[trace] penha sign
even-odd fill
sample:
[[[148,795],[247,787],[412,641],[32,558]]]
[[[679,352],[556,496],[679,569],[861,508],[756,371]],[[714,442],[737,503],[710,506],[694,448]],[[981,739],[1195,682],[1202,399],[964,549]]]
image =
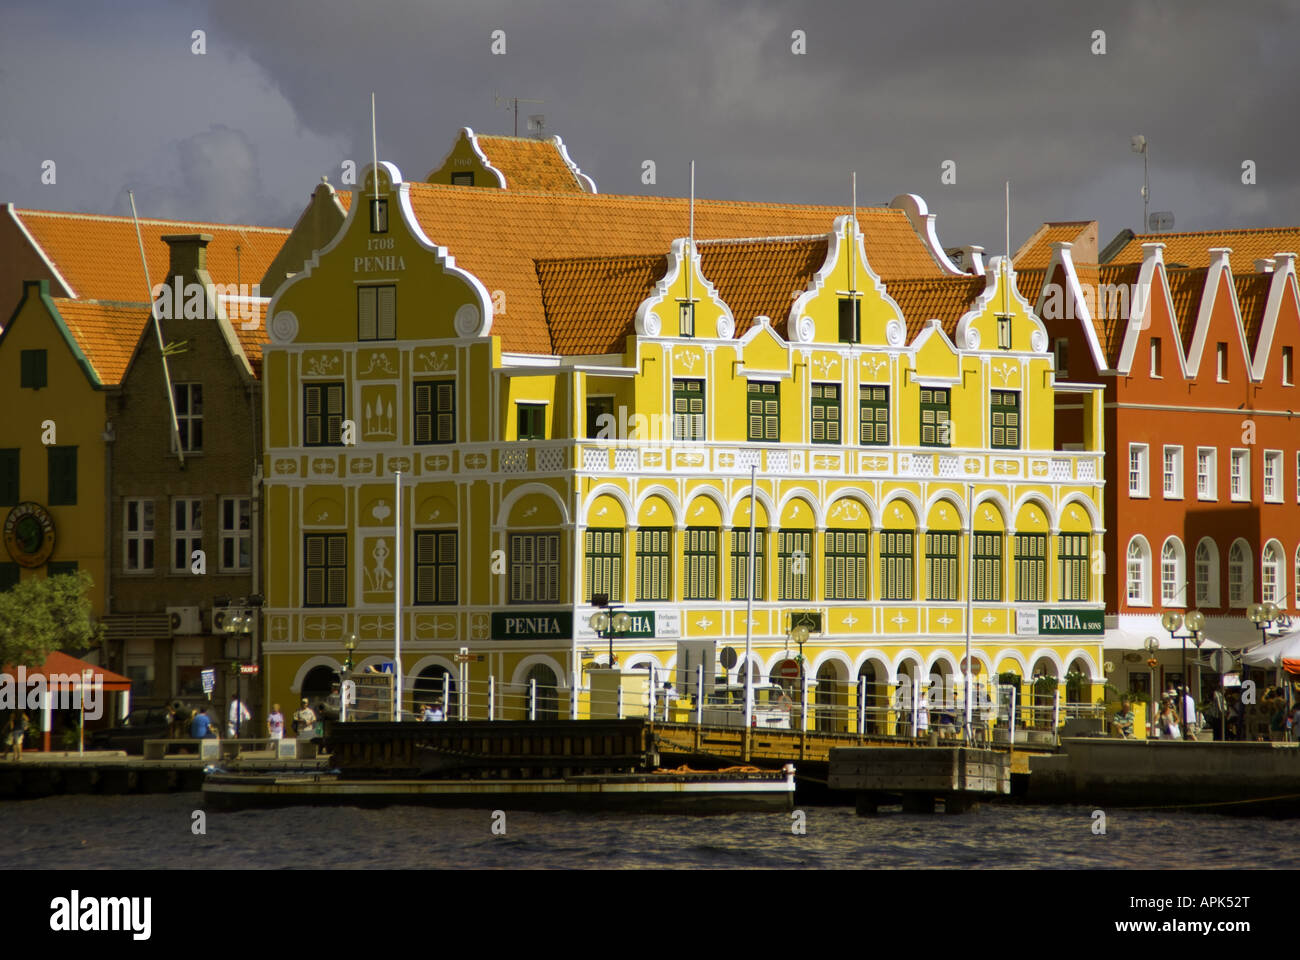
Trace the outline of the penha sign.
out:
[[[518,640],[549,639],[570,640],[573,636],[572,611],[521,610],[508,612],[494,612],[491,616],[491,636],[497,640]]]
[[[1101,636],[1105,633],[1104,610],[1038,609],[1038,635],[1045,636],[1080,635]]]

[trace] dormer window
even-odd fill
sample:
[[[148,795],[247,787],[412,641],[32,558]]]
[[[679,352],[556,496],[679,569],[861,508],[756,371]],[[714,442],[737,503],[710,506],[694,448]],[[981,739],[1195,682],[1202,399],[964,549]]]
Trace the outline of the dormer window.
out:
[[[695,330],[694,302],[684,302],[679,305],[679,335],[682,337],[695,337]]]
[[[373,198],[369,201],[370,213],[370,233],[386,233],[388,229],[388,200]]]
[[[855,298],[840,298],[838,314],[839,341],[845,343],[860,343],[860,299]]]
[[[1012,345],[1011,324],[1012,317],[1000,315],[997,318],[997,330],[998,348],[1004,350],[1010,350]]]

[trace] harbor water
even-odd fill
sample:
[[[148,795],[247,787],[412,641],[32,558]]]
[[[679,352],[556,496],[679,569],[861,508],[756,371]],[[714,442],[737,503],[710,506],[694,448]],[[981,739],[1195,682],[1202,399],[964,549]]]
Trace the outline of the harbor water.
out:
[[[1113,809],[1104,812],[1104,825],[1091,808],[988,804],[961,816],[886,813],[859,818],[850,807],[807,806],[791,812],[696,817],[617,814],[504,812],[397,806],[379,808],[300,807],[194,815],[203,809],[199,793],[129,796],[66,796],[0,802],[0,868],[109,869],[317,868],[457,869],[816,868],[1102,868],[1169,869],[1298,868],[1300,863],[1293,821],[1232,817],[1208,813]]]

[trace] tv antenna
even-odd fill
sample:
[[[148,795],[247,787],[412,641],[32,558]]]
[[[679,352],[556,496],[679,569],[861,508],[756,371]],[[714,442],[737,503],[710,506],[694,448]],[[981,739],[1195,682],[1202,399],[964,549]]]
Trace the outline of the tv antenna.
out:
[[[1148,142],[1144,135],[1140,134],[1131,137],[1131,150],[1142,155],[1144,163],[1144,181],[1141,193],[1144,203],[1143,224],[1149,224],[1149,188],[1148,165],[1149,157]]]
[[[519,103],[526,103],[542,104],[545,100],[514,97],[502,97],[498,94],[494,94],[494,105],[499,106],[503,103],[507,104],[507,109],[512,111],[514,115],[514,136],[518,136]],[[534,129],[534,120],[538,121],[536,129],[540,130],[544,120],[543,115],[534,115],[529,117],[528,122],[529,129]]]

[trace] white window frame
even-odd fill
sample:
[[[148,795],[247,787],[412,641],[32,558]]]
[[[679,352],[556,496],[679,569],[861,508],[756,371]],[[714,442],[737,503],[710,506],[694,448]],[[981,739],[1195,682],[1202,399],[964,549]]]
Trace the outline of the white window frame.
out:
[[[1261,551],[1261,602],[1271,602],[1282,607],[1288,595],[1285,558],[1285,552],[1279,542],[1275,539],[1267,541]]]
[[[181,412],[177,403],[177,434],[171,438],[171,451],[175,454],[177,440],[183,436],[182,453],[203,453],[202,439],[196,446],[194,438],[194,425],[197,424],[202,429],[205,414],[194,412],[196,387],[199,397],[199,406],[202,407],[202,381],[189,381],[173,383],[173,391],[185,391],[185,412]],[[186,429],[181,430],[182,424]]]
[[[1197,447],[1197,499],[1205,501],[1217,501],[1217,447]],[[1205,456],[1204,466],[1202,460]]]
[[[1230,547],[1228,557],[1228,579],[1229,583],[1228,606],[1234,608],[1245,608],[1252,602],[1253,590],[1253,566],[1249,544],[1243,539],[1237,538]],[[1240,547],[1242,560],[1234,563],[1233,554]]]
[[[1217,382],[1224,383],[1228,382],[1226,369],[1228,348],[1226,343],[1216,342],[1216,376]]]
[[[170,517],[171,527],[171,537],[170,568],[172,573],[191,573],[191,559],[193,551],[203,549],[202,540],[202,497],[173,497],[171,503]],[[176,565],[177,545],[185,542],[184,563],[180,566]],[[182,511],[183,522],[178,517],[178,511]]]
[[[1137,535],[1130,540],[1126,552],[1126,586],[1125,595],[1128,606],[1138,606],[1149,607],[1151,603],[1151,553],[1149,545],[1143,536]]]
[[[1162,546],[1160,569],[1161,595],[1161,606],[1166,608],[1173,607],[1186,607],[1185,553],[1181,541],[1176,537],[1169,537]]]
[[[156,562],[156,516],[153,498],[126,498],[123,502],[123,547],[122,570],[128,574],[154,573]],[[151,561],[146,567],[143,563],[144,546],[147,542],[151,547]],[[130,562],[130,546],[136,544],[138,562],[134,567]],[[132,530],[131,526],[133,513],[137,514],[136,530]]]
[[[1230,453],[1230,499],[1235,502],[1249,502],[1251,497],[1249,449],[1233,448]]]
[[[1221,606],[1220,581],[1221,574],[1217,544],[1212,538],[1204,537],[1197,544],[1194,560],[1196,602],[1197,608],[1217,608]],[[1203,566],[1201,559],[1201,547],[1206,547],[1208,555]],[[1205,577],[1201,577],[1204,569]]]
[[[1149,342],[1150,356],[1150,379],[1163,379],[1161,371],[1163,355],[1163,346],[1161,338],[1157,337],[1152,337]]]
[[[1273,503],[1282,503],[1284,497],[1283,450],[1265,450],[1263,456],[1262,497],[1264,502]]]
[[[220,568],[222,572],[243,572],[251,569],[252,550],[251,535],[251,501],[249,497],[233,496],[223,496],[220,500],[218,518],[220,534]],[[244,564],[239,563],[241,541],[248,541],[248,563]],[[227,543],[233,543],[235,564],[228,566],[225,562]],[[227,527],[227,508],[228,504],[233,504],[234,527]],[[241,513],[240,504],[244,505],[243,514],[249,524],[241,528],[239,524]]]
[[[1149,498],[1149,448],[1147,444],[1129,443],[1129,498]],[[1135,456],[1137,460],[1135,465]]]
[[[1176,499],[1180,500],[1184,498],[1183,465],[1183,446],[1167,445],[1163,447],[1162,466],[1162,487],[1164,499]],[[1171,468],[1171,454],[1172,456],[1172,471]]]
[[[1292,346],[1286,345],[1282,347],[1281,360],[1281,364],[1282,386],[1294,386],[1294,373],[1293,369],[1294,357],[1294,352]]]

